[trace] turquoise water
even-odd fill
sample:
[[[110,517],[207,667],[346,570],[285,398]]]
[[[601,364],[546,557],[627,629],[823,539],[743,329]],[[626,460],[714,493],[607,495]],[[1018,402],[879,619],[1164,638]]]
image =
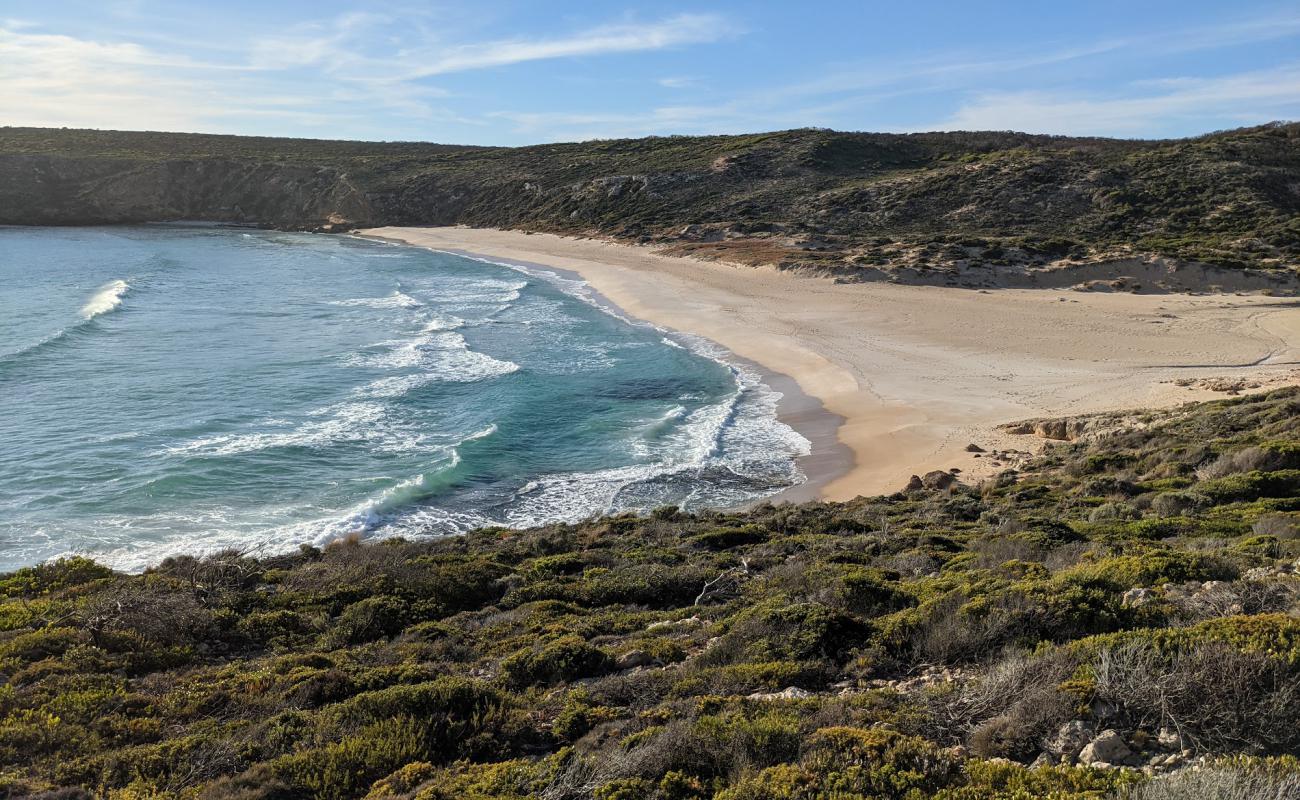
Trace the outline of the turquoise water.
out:
[[[139,569],[170,554],[236,547],[265,554],[347,535],[442,535],[488,524],[519,526],[673,503],[688,507],[725,506],[772,494],[803,479],[794,462],[808,442],[775,419],[775,397],[752,373],[721,359],[705,345],[620,318],[593,303],[583,283],[553,273],[348,237],[195,227],[145,226],[71,229],[0,228],[0,570],[72,552],[86,553],[122,568]]]

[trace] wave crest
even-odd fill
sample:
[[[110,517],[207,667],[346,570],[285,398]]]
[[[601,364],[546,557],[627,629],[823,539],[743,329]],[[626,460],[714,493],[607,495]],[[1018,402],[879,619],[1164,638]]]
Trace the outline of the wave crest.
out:
[[[387,296],[381,297],[357,298],[341,300],[328,301],[328,305],[341,306],[356,306],[380,309],[396,308],[411,309],[424,307],[424,303],[417,299],[403,292],[399,289]]]
[[[131,286],[124,280],[117,279],[101,287],[87,302],[81,310],[81,314],[84,319],[89,320],[105,313],[111,312],[120,306],[124,296]]]

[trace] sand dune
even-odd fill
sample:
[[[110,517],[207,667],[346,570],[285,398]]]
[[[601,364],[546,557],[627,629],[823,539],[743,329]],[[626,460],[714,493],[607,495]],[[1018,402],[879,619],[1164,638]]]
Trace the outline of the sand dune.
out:
[[[964,452],[969,442],[998,447],[1016,439],[996,430],[998,424],[1025,417],[1070,415],[1123,408],[1163,406],[1220,395],[1204,387],[1179,386],[1176,381],[1193,378],[1251,378],[1274,384],[1300,379],[1300,301],[1262,296],[1100,293],[1041,289],[1000,289],[989,291],[880,283],[847,284],[764,269],[659,255],[646,248],[590,240],[482,229],[389,227],[363,232],[428,247],[554,266],[577,272],[604,296],[634,316],[670,328],[698,334],[795,381],[801,389],[843,419],[836,437],[853,452],[852,466],[833,475],[812,475],[825,499],[842,499],[900,489],[912,473],[957,466],[975,478],[990,471],[991,459]]]

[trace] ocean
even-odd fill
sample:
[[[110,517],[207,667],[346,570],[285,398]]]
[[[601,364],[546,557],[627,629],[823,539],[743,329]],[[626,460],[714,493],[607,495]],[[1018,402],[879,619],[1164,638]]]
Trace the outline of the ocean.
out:
[[[158,225],[104,228],[0,228],[0,571],[76,552],[133,571],[172,555],[235,548],[263,556],[358,533],[366,537],[448,535],[487,525],[519,527],[671,504],[686,508],[729,507],[775,494],[804,480],[796,462],[810,443],[776,418],[776,395],[753,370],[700,341],[624,318],[598,301],[581,281],[556,272],[351,237],[212,227]]]

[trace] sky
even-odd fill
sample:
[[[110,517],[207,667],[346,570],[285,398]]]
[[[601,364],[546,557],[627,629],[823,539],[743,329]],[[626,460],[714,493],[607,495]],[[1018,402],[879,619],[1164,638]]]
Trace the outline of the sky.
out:
[[[1206,0],[1103,0],[1010,2],[689,0],[685,2],[421,2],[393,0],[287,2],[104,0],[81,2],[6,0],[0,4],[0,124],[506,145],[652,135],[735,133],[809,127],[864,131],[997,130],[1136,138],[1178,137],[1277,120],[1300,120],[1300,3]]]

